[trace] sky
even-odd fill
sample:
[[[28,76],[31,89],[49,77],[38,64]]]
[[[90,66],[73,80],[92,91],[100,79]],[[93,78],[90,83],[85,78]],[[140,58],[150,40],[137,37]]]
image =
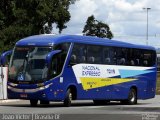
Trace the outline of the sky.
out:
[[[62,34],[75,34],[82,35],[83,28],[85,24],[88,17],[92,15],[94,15],[96,19],[103,22],[108,24],[110,28],[114,35],[113,39],[127,42],[145,45],[146,44],[147,18],[147,11],[143,9],[148,7],[151,8],[148,12],[148,44],[157,48],[160,48],[160,0],[77,0],[76,4],[71,5],[69,9],[71,16],[71,20],[66,24],[67,28],[62,31]],[[53,29],[53,32],[57,32],[56,30],[54,31]]]

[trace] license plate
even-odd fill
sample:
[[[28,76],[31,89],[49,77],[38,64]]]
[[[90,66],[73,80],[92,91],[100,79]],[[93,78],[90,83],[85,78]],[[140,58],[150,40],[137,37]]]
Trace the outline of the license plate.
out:
[[[20,97],[23,98],[27,98],[27,94],[20,94]]]

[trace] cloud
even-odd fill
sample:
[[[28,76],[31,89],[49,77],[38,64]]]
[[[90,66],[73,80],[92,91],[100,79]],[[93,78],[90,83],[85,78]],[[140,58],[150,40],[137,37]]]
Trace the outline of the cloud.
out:
[[[146,0],[100,0],[102,1],[94,0],[79,0],[74,4],[70,6],[71,19],[67,24],[67,29],[63,30],[62,33],[67,34],[82,34],[82,31],[86,21],[88,17],[89,16],[93,14],[97,20],[99,20],[103,22],[108,23],[112,31],[116,38],[118,38],[118,36],[143,36],[143,41],[145,41],[146,37],[146,14],[147,12],[142,8],[146,7],[150,7],[153,9],[149,10],[148,16],[149,20],[148,26],[149,24],[149,35],[151,36],[155,36],[156,34],[160,34],[160,19],[159,15],[160,9],[159,10],[160,1]],[[158,39],[160,38],[156,38],[154,39]]]
[[[75,30],[74,31],[78,33],[82,31],[84,26],[86,21],[88,17],[89,16],[93,14],[98,20],[108,23],[110,25],[112,30],[112,26],[114,26],[113,30],[113,34],[115,29],[117,33],[118,31],[116,30],[115,26],[117,26],[122,27],[117,29],[122,30],[118,33],[125,34],[125,32],[123,26],[124,26],[123,24],[121,25],[122,22],[131,21],[139,19],[141,17],[139,17],[140,15],[134,13],[134,11],[141,10],[142,12],[142,4],[139,3],[141,2],[134,2],[134,4],[133,5],[133,1],[128,2],[124,0],[101,0],[101,2],[96,0],[81,0],[77,2],[75,3],[77,4],[71,5],[70,9],[71,17],[71,21],[66,25],[68,25],[68,29],[64,30],[64,33],[69,32],[71,31],[68,31],[70,27],[74,25],[75,26]],[[76,30],[76,26],[79,26],[80,28],[79,24],[81,24],[81,28],[82,29],[78,28]],[[131,16],[131,13],[133,16],[133,14],[137,17]],[[114,24],[119,24],[119,25],[112,25]],[[79,31],[80,29],[81,31]]]
[[[70,9],[71,19],[67,25],[67,29],[63,30],[63,33],[68,34],[81,34],[83,30],[83,28],[88,17],[89,16],[90,16],[95,13],[96,15],[96,10],[98,6],[96,4],[93,0],[81,0],[79,1],[78,1],[74,4],[70,6]]]

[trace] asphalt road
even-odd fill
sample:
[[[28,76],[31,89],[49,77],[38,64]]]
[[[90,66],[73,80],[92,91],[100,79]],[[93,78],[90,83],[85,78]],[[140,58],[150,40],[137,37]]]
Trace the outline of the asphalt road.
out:
[[[0,103],[0,119],[3,120],[9,120],[8,118],[10,118],[10,120],[14,119],[22,119],[29,120],[27,119],[34,120],[46,120],[44,119],[51,120],[57,120],[55,119],[64,120],[160,120],[160,96],[156,96],[154,99],[144,100],[139,100],[137,105],[122,105],[122,104],[118,102],[114,102],[114,101],[107,105],[95,106],[92,101],[75,101],[73,102],[71,107],[63,107],[63,103],[51,102],[50,105],[39,105],[36,107],[31,107],[29,101],[20,101],[22,100],[17,101],[4,103]],[[28,115],[28,118],[27,116],[25,117],[21,115],[23,115]],[[15,116],[19,114],[19,117]],[[7,115],[10,114],[10,116]]]

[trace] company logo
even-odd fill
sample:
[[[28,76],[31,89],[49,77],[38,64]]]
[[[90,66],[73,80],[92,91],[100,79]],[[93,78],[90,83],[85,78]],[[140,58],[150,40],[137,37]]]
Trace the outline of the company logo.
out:
[[[107,73],[110,74],[115,74],[115,70],[113,69],[107,69]]]

